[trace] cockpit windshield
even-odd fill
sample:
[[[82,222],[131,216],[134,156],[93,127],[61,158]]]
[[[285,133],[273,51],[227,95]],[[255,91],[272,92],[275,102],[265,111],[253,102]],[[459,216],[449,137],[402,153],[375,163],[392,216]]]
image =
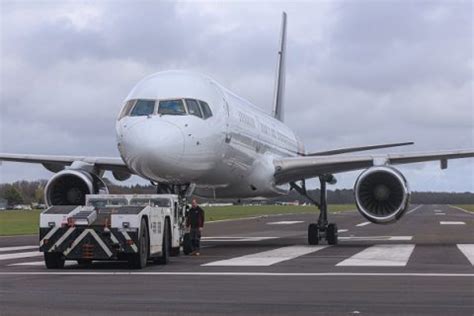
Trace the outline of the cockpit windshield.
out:
[[[165,114],[174,115],[185,115],[186,111],[182,100],[178,99],[180,100],[167,100],[159,101],[159,102],[158,114],[167,115]]]
[[[158,114],[159,115],[193,115],[205,120],[213,115],[211,110],[208,104],[200,100],[192,99],[179,99],[161,100],[139,99],[133,99],[127,101],[122,110],[117,120],[120,120],[126,116],[149,116]],[[158,109],[155,111],[156,104],[158,104]]]
[[[140,99],[138,100],[137,100],[133,109],[130,114],[130,116],[144,116],[151,115],[154,113],[155,101],[153,100],[144,100]]]

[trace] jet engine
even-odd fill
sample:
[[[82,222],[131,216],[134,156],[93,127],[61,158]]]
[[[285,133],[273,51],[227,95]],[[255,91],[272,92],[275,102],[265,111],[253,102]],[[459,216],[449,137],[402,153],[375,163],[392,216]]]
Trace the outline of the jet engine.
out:
[[[66,169],[55,174],[47,183],[45,189],[45,201],[48,206],[55,205],[85,205],[85,194],[96,194],[101,193],[108,194],[108,188],[102,179],[96,175],[82,170],[76,170]]]
[[[371,222],[379,224],[389,223],[398,220],[403,216],[409,205],[410,193],[406,179],[399,171],[391,167],[381,166],[377,167],[372,167],[362,172],[356,181],[354,189],[355,198],[357,207],[360,213]]]

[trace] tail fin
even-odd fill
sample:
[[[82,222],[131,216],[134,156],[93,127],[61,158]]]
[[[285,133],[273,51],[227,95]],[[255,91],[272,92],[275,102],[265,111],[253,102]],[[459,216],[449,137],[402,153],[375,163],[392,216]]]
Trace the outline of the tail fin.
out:
[[[282,14],[282,21],[280,39],[280,45],[278,55],[277,68],[275,86],[273,105],[273,115],[277,120],[283,121],[283,103],[285,87],[285,68],[286,34],[286,26],[287,16],[284,11]]]

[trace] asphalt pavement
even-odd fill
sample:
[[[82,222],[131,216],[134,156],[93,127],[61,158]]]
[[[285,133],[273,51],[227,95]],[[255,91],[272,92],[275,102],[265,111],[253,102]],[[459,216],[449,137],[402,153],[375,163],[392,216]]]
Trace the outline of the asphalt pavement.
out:
[[[404,218],[395,224],[377,225],[368,222],[356,211],[330,214],[330,222],[338,223],[340,243],[336,246],[323,245],[307,246],[306,230],[309,223],[315,221],[317,214],[268,216],[249,219],[208,223],[205,228],[200,256],[175,256],[167,266],[150,264],[145,270],[130,270],[123,262],[95,262],[89,267],[81,267],[70,261],[64,270],[47,270],[38,251],[38,236],[0,237],[0,315],[57,315],[74,314],[127,315],[131,314],[214,315],[333,315],[474,315],[474,214],[453,207],[442,205],[412,206]]]

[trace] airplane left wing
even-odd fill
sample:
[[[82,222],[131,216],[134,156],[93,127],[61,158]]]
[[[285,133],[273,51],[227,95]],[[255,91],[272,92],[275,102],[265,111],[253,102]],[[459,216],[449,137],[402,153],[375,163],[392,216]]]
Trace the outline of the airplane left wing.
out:
[[[274,161],[275,167],[275,172],[274,176],[277,184],[281,184],[316,177],[327,174],[332,174],[363,169],[380,165],[393,165],[432,161],[441,161],[442,168],[447,168],[447,160],[451,159],[466,158],[474,157],[474,150],[443,151],[422,153],[373,155],[355,156],[343,155],[331,156],[297,157],[292,157],[277,159]]]

